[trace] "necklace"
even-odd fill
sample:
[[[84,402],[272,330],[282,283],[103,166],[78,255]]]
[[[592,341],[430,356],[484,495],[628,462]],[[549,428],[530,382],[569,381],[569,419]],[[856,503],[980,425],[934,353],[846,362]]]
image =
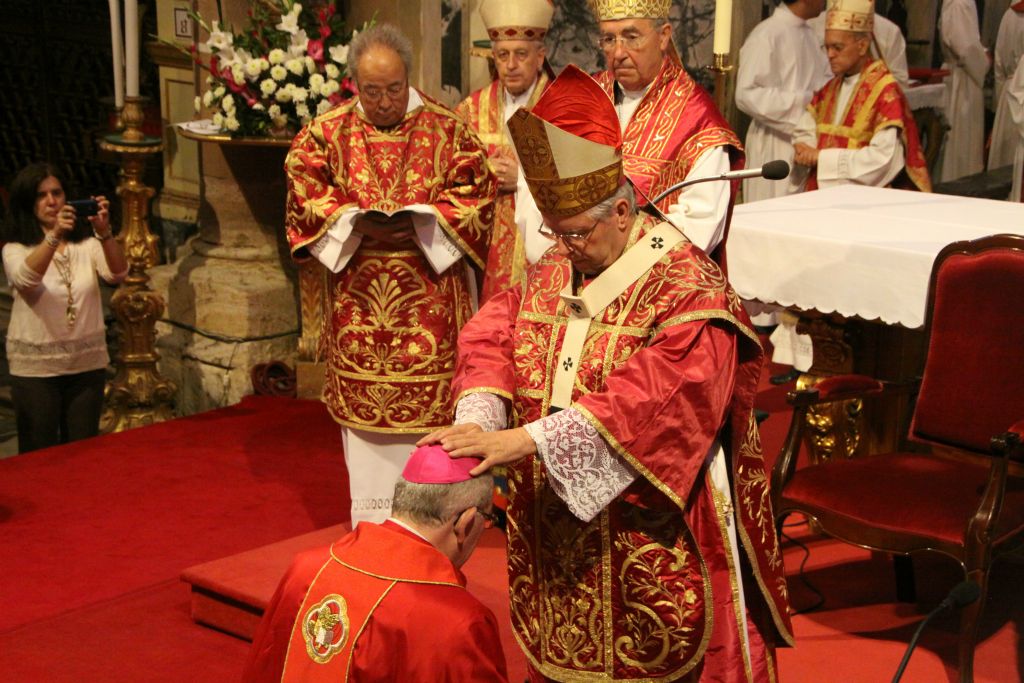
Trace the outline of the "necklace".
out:
[[[73,281],[70,257],[66,249],[64,253],[58,253],[54,255],[53,260],[61,280],[67,289],[67,304],[65,315],[68,328],[74,327],[77,317],[77,313],[72,292],[72,285]]]

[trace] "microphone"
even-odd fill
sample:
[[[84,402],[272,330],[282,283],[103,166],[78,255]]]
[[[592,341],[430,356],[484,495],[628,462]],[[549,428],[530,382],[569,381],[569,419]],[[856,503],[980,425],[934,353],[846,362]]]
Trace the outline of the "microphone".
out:
[[[950,607],[961,608],[974,602],[979,598],[981,590],[977,583],[969,580],[965,580],[954,587],[942,602],[921,621],[912,638],[894,676],[892,683],[898,683],[916,646],[918,640],[925,627],[936,614]]]
[[[729,181],[755,177],[762,177],[768,180],[779,180],[787,178],[790,172],[790,165],[785,160],[773,160],[758,168],[731,171],[714,176],[710,176],[685,180],[670,187],[651,200],[651,204],[656,204],[667,196],[678,190],[691,185],[703,182],[722,180]]]

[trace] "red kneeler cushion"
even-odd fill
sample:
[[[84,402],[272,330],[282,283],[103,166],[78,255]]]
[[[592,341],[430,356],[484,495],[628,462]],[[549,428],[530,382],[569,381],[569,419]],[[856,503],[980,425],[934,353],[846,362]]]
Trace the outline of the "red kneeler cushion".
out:
[[[798,502],[812,510],[829,511],[870,527],[962,543],[967,523],[978,506],[989,471],[987,464],[976,465],[923,454],[894,453],[825,463],[798,470],[784,490],[784,499]],[[1024,526],[1024,478],[1009,477],[1001,515],[994,536],[996,542],[1007,534]]]

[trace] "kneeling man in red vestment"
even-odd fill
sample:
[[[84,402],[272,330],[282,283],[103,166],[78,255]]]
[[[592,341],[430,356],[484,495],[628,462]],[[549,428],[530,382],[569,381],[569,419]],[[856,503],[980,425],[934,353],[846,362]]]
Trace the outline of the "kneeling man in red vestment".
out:
[[[257,630],[243,677],[246,683],[270,681],[473,681],[477,682],[506,681],[506,667],[495,615],[465,588],[466,579],[459,569],[472,553],[491,516],[492,477],[470,477],[469,472],[480,460],[453,460],[437,446],[416,449],[395,488],[392,517],[381,524],[362,522],[354,531],[330,546],[298,554],[280,583]]]

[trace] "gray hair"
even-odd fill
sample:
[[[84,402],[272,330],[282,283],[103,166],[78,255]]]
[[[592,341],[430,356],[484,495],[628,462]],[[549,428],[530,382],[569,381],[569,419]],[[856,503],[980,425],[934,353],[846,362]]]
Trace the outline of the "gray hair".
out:
[[[401,477],[397,481],[394,492],[392,504],[392,516],[428,526],[440,526],[448,522],[454,516],[471,507],[486,511],[492,499],[494,484],[492,475],[486,473],[469,480],[452,484],[420,484],[410,482]]]
[[[356,81],[359,81],[358,66],[361,58],[369,50],[373,48],[384,48],[392,50],[399,55],[404,65],[407,76],[412,73],[412,45],[408,38],[394,25],[387,23],[378,23],[358,34],[352,41],[349,48],[348,61]]]
[[[636,210],[636,197],[635,192],[631,183],[627,181],[617,189],[615,193],[598,204],[592,207],[585,212],[589,218],[596,221],[606,219],[612,214],[614,207],[618,200],[622,199],[626,199],[629,204],[629,211],[632,215]]]

